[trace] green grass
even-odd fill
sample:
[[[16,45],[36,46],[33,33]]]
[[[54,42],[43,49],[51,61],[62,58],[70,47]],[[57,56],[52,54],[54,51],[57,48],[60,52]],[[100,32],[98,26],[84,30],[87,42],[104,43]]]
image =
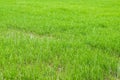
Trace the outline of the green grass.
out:
[[[120,53],[120,0],[59,0],[16,0],[0,0],[0,80],[119,80],[118,73]]]

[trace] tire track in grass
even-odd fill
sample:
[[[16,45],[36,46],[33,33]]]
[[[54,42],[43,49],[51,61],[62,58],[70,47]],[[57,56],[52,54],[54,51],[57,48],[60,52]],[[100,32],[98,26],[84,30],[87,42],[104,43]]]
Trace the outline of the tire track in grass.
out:
[[[95,44],[97,45],[90,43],[86,43],[86,45],[92,49],[96,49],[100,50],[104,52],[108,52],[115,56],[118,57],[120,57],[120,53],[119,50],[110,48],[107,48],[107,47],[103,45],[99,45]],[[112,53],[113,53],[114,54],[112,54]]]
[[[10,26],[8,26],[6,30],[6,32],[12,34],[14,36],[20,35],[21,36],[22,35],[23,37],[23,35],[30,38],[31,39],[50,39],[50,40],[54,38],[54,39],[56,38],[52,36],[54,35],[50,34],[39,34],[33,31],[26,30],[23,28],[16,27]]]

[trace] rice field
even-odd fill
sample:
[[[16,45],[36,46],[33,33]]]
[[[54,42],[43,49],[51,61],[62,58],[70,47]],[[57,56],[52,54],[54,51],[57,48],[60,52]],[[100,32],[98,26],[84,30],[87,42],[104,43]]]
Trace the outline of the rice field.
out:
[[[120,0],[0,0],[0,80],[120,80]]]

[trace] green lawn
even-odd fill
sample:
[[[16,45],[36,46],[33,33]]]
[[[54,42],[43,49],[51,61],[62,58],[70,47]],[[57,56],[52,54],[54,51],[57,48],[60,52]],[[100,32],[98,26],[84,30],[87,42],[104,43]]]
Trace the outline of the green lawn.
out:
[[[0,0],[0,80],[120,80],[120,69],[119,71],[120,63],[120,6],[120,0]]]

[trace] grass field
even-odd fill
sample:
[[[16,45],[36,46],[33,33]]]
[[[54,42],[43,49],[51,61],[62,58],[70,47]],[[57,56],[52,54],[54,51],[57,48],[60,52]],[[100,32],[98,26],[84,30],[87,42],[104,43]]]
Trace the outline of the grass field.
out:
[[[120,28],[120,0],[0,0],[0,80],[120,80],[120,68]]]

